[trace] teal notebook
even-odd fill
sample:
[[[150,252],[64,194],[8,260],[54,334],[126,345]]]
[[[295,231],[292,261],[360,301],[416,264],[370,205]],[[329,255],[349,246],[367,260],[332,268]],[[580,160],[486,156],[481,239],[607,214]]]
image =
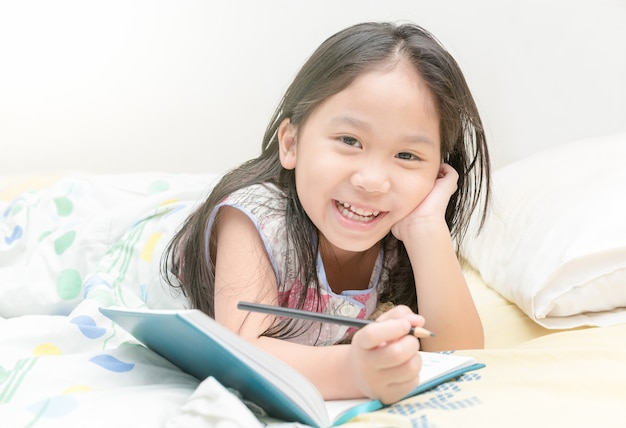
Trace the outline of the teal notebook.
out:
[[[289,422],[298,422],[318,428],[341,425],[361,413],[377,410],[385,406],[378,400],[367,400],[355,406],[353,400],[350,407],[342,410],[340,415],[332,420],[327,411],[326,404],[318,391],[305,377],[285,363],[242,339],[199,310],[134,310],[119,308],[100,308],[101,312],[131,334],[139,341],[183,370],[201,380],[211,376],[225,386],[239,391],[244,399],[249,400],[260,406],[272,417]],[[418,394],[465,372],[483,367],[470,357],[422,352],[423,368],[420,374],[421,384],[407,396]]]

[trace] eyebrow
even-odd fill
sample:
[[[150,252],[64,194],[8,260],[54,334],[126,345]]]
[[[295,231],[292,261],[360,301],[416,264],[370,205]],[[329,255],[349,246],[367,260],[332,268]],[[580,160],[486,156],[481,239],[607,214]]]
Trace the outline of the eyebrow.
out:
[[[351,116],[341,115],[343,116],[337,116],[332,119],[330,124],[337,125],[347,124],[363,130],[368,130],[371,128],[368,123],[359,119],[355,117]]]
[[[369,123],[355,117],[346,115],[338,116],[332,118],[331,123],[333,125],[347,125],[352,126],[360,130],[365,131],[370,131],[371,127]],[[405,137],[406,141],[413,143],[427,144],[435,146],[434,140],[423,134],[418,134],[416,135],[409,135]]]

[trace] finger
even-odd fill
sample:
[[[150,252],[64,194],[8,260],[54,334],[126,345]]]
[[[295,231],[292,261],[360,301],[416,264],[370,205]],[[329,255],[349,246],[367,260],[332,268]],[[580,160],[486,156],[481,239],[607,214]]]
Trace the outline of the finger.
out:
[[[443,162],[440,165],[440,173],[446,175],[450,173],[456,173],[456,169],[451,166],[450,164]]]
[[[387,404],[392,404],[402,399],[407,395],[419,385],[419,375],[401,382],[397,382],[389,385],[382,396],[379,399],[382,403]]]
[[[448,164],[443,163],[440,165],[440,169],[439,169],[437,178],[439,179],[444,177],[446,174],[446,170],[445,166]]]
[[[404,305],[398,305],[388,311],[384,313],[375,320],[379,321],[383,321],[391,319],[407,319],[412,327],[420,327],[424,326],[425,322],[424,317],[413,312],[408,306]]]
[[[418,351],[419,349],[419,342],[407,336],[406,336],[398,341],[389,343],[381,347],[366,351],[367,364],[370,381],[379,385],[382,389],[377,388],[380,392],[392,384],[405,382],[418,376],[421,368],[421,356]]]
[[[459,176],[456,170],[451,166],[447,164],[441,164],[439,175],[437,181],[442,189],[445,188],[450,195],[456,191],[458,187],[458,182]]]
[[[382,313],[376,320],[381,320],[399,318],[403,318],[414,313],[407,305],[397,305]]]
[[[411,327],[410,320],[403,318],[397,319],[390,319],[369,324],[355,333],[352,343],[363,349],[370,350],[380,347],[390,342],[406,337]]]
[[[419,375],[422,364],[421,355],[416,351],[409,354],[409,357],[398,364],[385,368],[379,369],[379,376],[385,381],[384,398],[390,401],[395,401],[405,395],[413,389],[419,384]]]
[[[388,342],[382,346],[372,349],[368,351],[371,359],[375,364],[378,369],[391,369],[402,366],[418,357],[419,353],[419,342],[407,335],[403,336],[403,337],[392,342]]]

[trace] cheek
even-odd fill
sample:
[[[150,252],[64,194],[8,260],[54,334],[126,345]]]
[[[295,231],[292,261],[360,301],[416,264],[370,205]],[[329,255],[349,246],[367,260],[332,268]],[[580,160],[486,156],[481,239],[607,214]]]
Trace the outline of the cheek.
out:
[[[298,165],[295,169],[295,176],[296,190],[301,203],[307,214],[311,215],[311,210],[315,208],[312,202],[316,199],[318,191],[317,185],[318,181],[316,172],[310,168],[310,165]]]
[[[417,178],[407,179],[399,181],[402,191],[401,190],[402,198],[406,201],[407,209],[407,214],[424,201],[433,189],[435,185],[436,175],[426,174],[426,176],[422,176]]]

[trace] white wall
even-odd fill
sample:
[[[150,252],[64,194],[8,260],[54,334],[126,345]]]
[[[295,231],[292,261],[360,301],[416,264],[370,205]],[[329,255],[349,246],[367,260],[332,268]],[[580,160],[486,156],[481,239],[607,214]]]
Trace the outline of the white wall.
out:
[[[412,20],[433,31],[455,56],[466,73],[488,128],[496,167],[555,143],[626,130],[626,0],[534,0],[522,1],[477,0],[297,1],[287,0],[191,1],[122,0],[102,1],[76,0],[0,1],[0,173],[12,173],[74,169],[102,172],[157,170],[197,172],[223,170],[258,154],[263,129],[284,89],[307,56],[323,39],[344,27],[363,20]]]

